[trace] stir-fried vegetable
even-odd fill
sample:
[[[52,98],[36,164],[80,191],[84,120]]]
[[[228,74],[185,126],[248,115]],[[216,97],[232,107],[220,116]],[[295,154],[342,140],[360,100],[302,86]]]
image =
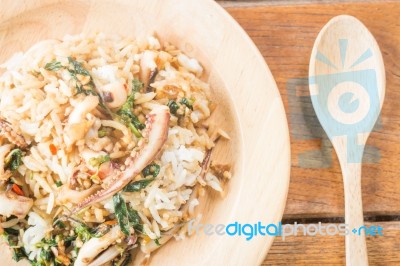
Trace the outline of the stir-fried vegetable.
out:
[[[68,60],[72,68],[67,68],[68,71],[73,79],[75,80],[76,84],[75,86],[77,90],[77,94],[82,93],[86,95],[91,95],[98,96],[100,101],[100,104],[103,104],[102,98],[100,96],[95,90],[95,86],[92,78],[88,70],[83,67],[82,64],[68,56]],[[89,77],[89,80],[84,82],[84,83],[80,80],[78,75],[85,76]]]
[[[53,223],[54,228],[58,228],[61,229],[66,228],[66,224],[60,220],[55,219],[53,220],[54,224]]]
[[[131,235],[130,228],[128,213],[126,203],[122,197],[121,194],[118,193],[113,196],[114,209],[117,220],[122,232],[126,235]]]
[[[54,61],[46,64],[45,69],[52,71],[56,71],[62,68],[66,68],[75,82],[77,94],[83,93],[86,95],[93,95],[99,97],[99,104],[112,118],[117,119],[129,127],[136,137],[140,138],[142,136],[139,130],[144,129],[145,125],[140,122],[137,117],[132,111],[134,106],[134,97],[135,93],[139,91],[143,87],[143,83],[138,80],[134,79],[132,82],[132,91],[123,106],[118,110],[117,114],[111,112],[108,108],[104,103],[104,100],[96,90],[95,83],[94,85],[93,79],[88,70],[83,67],[81,63],[75,60],[70,57],[67,58],[71,67],[63,67],[60,62]],[[99,130],[99,137],[104,137],[108,133],[107,131],[101,132]]]
[[[140,123],[135,115],[130,111],[121,111],[117,113],[120,115],[120,121],[122,122],[129,127],[135,136],[139,138],[142,137],[142,136],[139,130],[144,128],[144,125]]]
[[[137,211],[133,209],[128,205],[128,214],[130,225],[137,231],[143,234],[143,224],[141,224],[141,220],[139,215]]]
[[[60,70],[63,66],[62,67],[61,62],[57,61],[55,61],[55,60],[51,62],[46,64],[45,67],[46,70],[51,71],[56,71]]]
[[[76,221],[77,226],[74,229],[74,230],[76,234],[75,238],[78,238],[84,242],[88,241],[89,240],[94,237],[98,238],[102,236],[109,231],[110,228],[106,225],[100,225],[96,228],[90,229],[86,224],[82,223]],[[70,239],[73,240],[75,239]]]
[[[158,164],[154,163],[153,163],[151,164],[150,164],[143,169],[142,173],[144,177],[151,175],[155,178],[156,177],[157,177],[160,171],[160,166]]]
[[[97,169],[96,173],[91,176],[90,179],[95,180],[99,180],[100,178],[99,176],[100,166],[105,163],[110,161],[110,156],[108,155],[104,155],[106,156],[100,155],[102,156],[92,158],[89,160],[89,164],[92,166],[97,168]]]
[[[143,228],[140,218],[136,210],[132,209],[129,205],[128,206],[120,193],[118,193],[113,196],[113,198],[115,215],[122,232],[127,236],[131,235],[131,228],[135,229],[137,231],[142,232]]]
[[[84,242],[88,241],[91,237],[92,239],[92,235],[90,231],[89,227],[83,224],[79,224],[76,228],[75,226],[75,233],[76,233],[78,238],[79,238]]]
[[[57,242],[55,238],[51,238],[49,239],[44,239],[40,242],[35,245],[38,248],[43,248],[48,249],[48,248],[57,246]]]
[[[126,101],[118,111],[117,114],[119,116],[119,120],[122,122],[131,129],[135,136],[139,138],[142,136],[139,130],[145,129],[145,125],[140,122],[135,114],[133,114],[134,101],[135,97],[135,93],[140,90],[143,85],[144,84],[139,81],[133,80],[132,85],[133,83],[133,89],[131,93],[128,97]]]
[[[3,239],[11,248],[13,259],[18,262],[19,261],[23,259],[27,258],[27,255],[24,248],[22,247],[18,247],[18,241],[19,231],[11,228],[5,228],[3,233],[2,234]]]
[[[22,163],[22,151],[19,149],[13,149],[7,156],[5,159],[5,164],[7,169],[9,169],[13,171],[17,170],[18,168]]]
[[[98,131],[98,137],[100,138],[110,135],[112,131],[112,128],[108,127],[103,127],[102,125]]]
[[[99,167],[104,163],[110,161],[110,156],[108,155],[104,155],[106,156],[100,155],[102,156],[92,158],[89,160],[89,164],[94,167]]]
[[[144,168],[142,172],[142,173],[144,177],[151,176],[153,177],[145,179],[144,179],[132,182],[126,186],[124,187],[123,191],[126,192],[137,192],[147,187],[151,182],[155,180],[160,171],[160,167],[157,163],[152,163]]]
[[[60,62],[56,61],[53,61],[45,65],[45,69],[52,71],[57,71],[63,68],[67,70],[75,82],[75,86],[77,94],[82,93],[86,95],[93,95],[98,97],[100,106],[107,111],[108,115],[111,115],[111,112],[105,104],[103,99],[97,91],[92,77],[87,69],[84,68],[81,63],[75,60],[71,57],[68,57],[69,67],[62,66]]]
[[[44,239],[40,242],[35,245],[36,247],[41,249],[38,257],[36,257],[32,260],[30,260],[31,264],[31,265],[46,266],[58,265],[62,265],[62,264],[58,257],[57,258],[50,248],[54,247],[58,247],[58,243],[64,237],[60,236],[56,236],[48,239]]]
[[[144,84],[140,81],[136,79],[133,79],[132,82],[132,88],[134,92],[138,92],[143,88]]]
[[[195,100],[194,98],[188,99],[186,98],[182,98],[180,102],[182,104],[183,104],[189,108],[189,109],[193,110],[193,104]]]
[[[149,185],[155,178],[153,177],[151,178],[145,179],[133,182],[127,185],[123,190],[125,192],[137,192],[143,189]]]
[[[88,70],[82,67],[82,64],[74,60],[70,57],[68,57],[68,60],[71,65],[72,63],[73,69],[74,70],[70,70],[70,74],[71,73],[74,75],[78,74],[86,76],[90,76],[90,74]]]
[[[180,107],[179,106],[175,101],[171,100],[170,99],[168,103],[167,104],[167,105],[169,108],[171,113],[175,115],[176,115],[177,111]]]

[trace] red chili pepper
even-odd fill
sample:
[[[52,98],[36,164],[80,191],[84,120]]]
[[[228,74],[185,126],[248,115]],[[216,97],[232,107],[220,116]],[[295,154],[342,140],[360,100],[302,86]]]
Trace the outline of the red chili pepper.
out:
[[[12,190],[17,194],[21,196],[24,196],[24,192],[22,190],[18,185],[14,184],[12,186]]]
[[[56,155],[57,153],[57,149],[55,145],[54,144],[50,144],[49,146],[50,152],[53,154],[51,155]]]

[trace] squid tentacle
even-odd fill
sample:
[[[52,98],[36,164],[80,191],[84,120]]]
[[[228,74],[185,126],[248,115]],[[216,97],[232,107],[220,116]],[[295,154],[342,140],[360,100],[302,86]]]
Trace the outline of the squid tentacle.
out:
[[[142,133],[143,138],[139,147],[139,151],[132,156],[127,158],[125,162],[126,168],[124,171],[115,171],[114,176],[107,178],[108,183],[104,189],[98,191],[94,194],[84,200],[80,203],[72,210],[71,215],[93,204],[104,200],[114,195],[124,187],[150,163],[151,163],[160,151],[168,137],[168,133],[170,116],[169,110],[167,106],[161,106],[152,110],[146,117],[146,127]]]
[[[124,235],[120,229],[119,226],[115,226],[106,234],[99,238],[92,238],[88,241],[84,243],[79,252],[76,260],[74,266],[84,266],[93,265],[92,263],[99,254],[119,239],[123,239]]]
[[[0,119],[0,135],[8,139],[10,142],[23,149],[27,148],[28,145],[23,136],[19,134],[14,130],[9,122],[1,118]]]

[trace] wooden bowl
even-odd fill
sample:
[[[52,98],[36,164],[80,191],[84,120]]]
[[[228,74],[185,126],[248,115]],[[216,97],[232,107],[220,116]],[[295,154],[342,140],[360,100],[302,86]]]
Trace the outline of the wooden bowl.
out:
[[[255,224],[259,221],[265,224],[279,222],[282,216],[287,196],[290,168],[290,146],[287,122],[281,98],[273,78],[262,56],[250,39],[235,21],[214,1],[149,0],[145,1],[134,0],[68,1],[48,0],[19,2],[10,0],[2,0],[0,14],[0,62],[5,62],[14,52],[24,51],[40,40],[61,38],[67,34],[90,33],[94,32],[115,33],[132,37],[143,36],[155,33],[161,40],[173,43],[188,55],[199,59],[206,71],[203,79],[210,83],[212,88],[212,99],[218,106],[214,119],[231,136],[231,140],[218,143],[213,159],[218,162],[231,163],[233,167],[233,176],[226,187],[226,196],[222,198],[209,190],[202,200],[200,211],[203,215],[200,223],[227,224],[235,222]],[[273,241],[272,236],[258,236],[249,241],[243,236],[208,236],[199,233],[183,241],[172,240],[152,255],[151,265],[252,265],[261,263]],[[6,254],[1,257],[2,265],[14,265],[5,246],[1,252]]]

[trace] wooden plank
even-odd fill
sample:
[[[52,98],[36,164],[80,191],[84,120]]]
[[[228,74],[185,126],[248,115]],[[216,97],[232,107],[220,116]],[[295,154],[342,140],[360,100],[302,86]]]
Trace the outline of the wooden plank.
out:
[[[313,44],[321,28],[334,16],[341,14],[347,14],[355,16],[367,26],[375,37],[381,49],[385,61],[387,85],[385,102],[379,122],[367,143],[362,182],[364,212],[368,215],[392,215],[400,213],[400,167],[396,167],[400,153],[400,75],[400,24],[398,18],[400,14],[400,3],[372,2],[374,3],[341,3],[328,5],[322,4],[283,6],[228,7],[227,11],[237,20],[254,41],[266,60],[278,84],[286,109],[291,131],[292,167],[291,180],[285,217],[333,217],[342,216],[344,212],[342,176],[336,156],[330,143],[323,132],[316,118],[309,99],[307,81],[309,60]]]
[[[345,265],[345,245],[344,237],[339,235],[331,236],[305,236],[300,234],[297,236],[289,236],[284,242],[281,238],[276,237],[274,243],[262,265]],[[367,244],[369,261],[370,265],[399,265],[400,261],[400,245],[398,240],[400,237],[400,222],[375,222],[373,223],[366,223],[367,226],[376,225],[380,225],[383,229],[383,236],[367,236]]]
[[[244,7],[267,6],[271,6],[273,5],[278,6],[291,5],[318,4],[330,4],[340,2],[337,0],[238,0],[222,1],[218,0],[216,1],[225,8],[234,7]],[[376,0],[346,0],[345,2],[349,3],[372,2],[376,2]],[[386,2],[393,2],[397,0],[389,0],[391,1],[386,0]]]

